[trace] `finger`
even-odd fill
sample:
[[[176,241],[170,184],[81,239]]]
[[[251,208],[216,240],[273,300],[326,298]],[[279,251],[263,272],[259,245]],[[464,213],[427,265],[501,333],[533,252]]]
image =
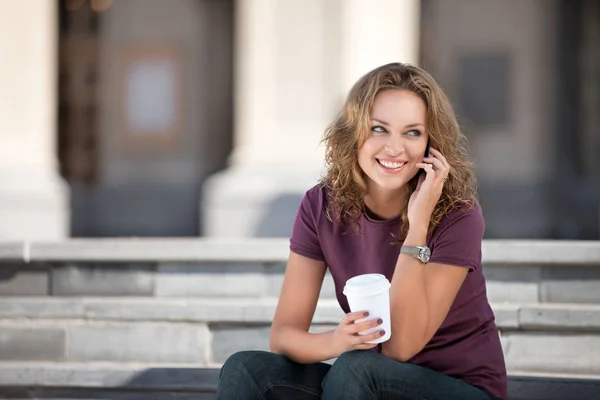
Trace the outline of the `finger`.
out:
[[[433,156],[434,156],[438,159],[448,168],[450,168],[449,164],[446,159],[441,152],[433,148],[430,148],[430,150]]]
[[[378,330],[367,335],[359,336],[361,342],[366,343],[380,338],[385,335],[385,331],[383,330]]]
[[[448,176],[450,171],[448,167],[442,163],[442,161],[438,159],[433,157],[423,159],[426,163],[430,163],[434,165],[434,171],[436,171],[436,177],[444,178]]]
[[[358,350],[368,350],[378,346],[378,344],[374,343],[362,343],[364,344],[359,344],[353,347],[353,349]]]
[[[374,319],[372,320],[366,321],[354,324],[351,328],[350,332],[355,333],[362,332],[376,327],[382,324],[384,320],[380,319]]]
[[[353,334],[350,339],[350,343],[352,347],[355,347],[364,344],[363,337],[357,334]]]
[[[430,155],[430,157],[425,157],[424,161],[432,164],[433,160],[437,160],[441,162],[441,166],[436,163],[435,166],[436,164],[437,169],[442,170],[444,171],[446,175],[447,175],[450,169],[449,163],[446,159],[442,154],[442,153],[435,149],[430,149],[434,151]]]
[[[417,186],[415,190],[415,192],[418,192],[420,189],[422,185],[425,180],[426,176],[426,174],[421,174],[419,177],[417,184]]]
[[[433,164],[434,168],[434,170],[441,171],[445,171],[447,168],[442,161],[437,158],[433,157],[427,157],[423,159],[425,163]]]
[[[425,170],[426,174],[425,180],[434,178],[436,174],[432,164],[430,163],[416,163],[415,165],[420,168],[424,170]]]
[[[350,324],[354,323],[355,320],[367,317],[369,316],[369,312],[365,310],[354,312],[353,312],[346,314],[343,320],[344,324]]]

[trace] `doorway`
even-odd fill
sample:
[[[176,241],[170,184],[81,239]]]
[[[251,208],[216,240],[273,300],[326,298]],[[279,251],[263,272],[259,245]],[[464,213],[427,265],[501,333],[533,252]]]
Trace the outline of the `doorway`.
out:
[[[71,237],[161,236],[176,237],[201,235],[200,204],[202,183],[211,174],[225,167],[232,146],[233,92],[233,1],[185,0],[170,2],[159,0],[98,1],[84,0],[59,0],[59,113],[58,146],[61,173],[71,186]]]

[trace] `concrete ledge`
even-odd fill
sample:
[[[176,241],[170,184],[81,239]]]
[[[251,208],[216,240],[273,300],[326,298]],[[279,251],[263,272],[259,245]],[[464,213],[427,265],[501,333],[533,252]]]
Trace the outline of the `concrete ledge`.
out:
[[[26,252],[26,244],[23,242],[0,242],[0,262],[15,261],[27,261]]]
[[[252,301],[245,299],[198,299],[194,300],[172,299],[100,299],[94,298],[76,299],[0,298],[0,360],[20,362],[29,361],[156,363],[175,363],[201,365],[212,365],[224,362],[229,355],[240,350],[267,350],[270,324],[276,307],[277,298],[265,298]],[[511,369],[533,372],[587,374],[600,375],[600,359],[596,350],[600,348],[600,305],[569,305],[547,306],[527,304],[493,304],[507,365]],[[342,313],[335,300],[321,300],[318,305],[311,328],[313,332],[331,329],[342,319]]]
[[[519,327],[523,329],[557,329],[585,331],[600,331],[600,305],[594,304],[585,305],[561,304],[535,304],[537,305],[521,306],[519,312]]]
[[[539,375],[529,375],[516,373],[508,376],[508,400],[565,400],[569,399],[586,400],[597,400],[600,392],[600,379],[597,378],[562,375],[549,376]]]
[[[189,389],[200,392],[216,392],[219,368],[199,368],[193,365],[179,365],[159,364],[145,365],[141,364],[79,363],[0,363],[0,386],[15,386],[72,387],[103,388],[140,388],[178,391]]]
[[[213,322],[218,323],[256,323],[271,324],[277,302],[277,298],[265,298],[253,300],[245,299],[195,299],[191,300],[177,299],[163,299],[141,298],[136,299],[86,298],[50,298],[12,297],[10,298],[0,298],[0,320],[21,319],[26,318],[31,320],[62,319],[73,319],[117,321]],[[314,323],[337,323],[341,320],[342,312],[335,300],[320,301],[314,317]]]
[[[275,297],[253,299],[243,298],[207,298],[185,299],[151,298],[63,298],[12,297],[0,299],[0,320],[21,320],[26,317],[29,321],[55,319],[82,319],[88,321],[106,321],[197,322],[243,324],[249,323],[268,324],[272,321],[277,301]],[[600,331],[600,305],[592,304],[538,304],[492,303],[497,325],[504,330],[539,330]],[[343,314],[335,299],[320,299],[313,321],[316,324],[338,324]]]
[[[0,243],[0,262],[19,260],[25,262],[69,261],[136,262],[159,261],[169,262],[220,261],[225,262],[250,261],[286,263],[289,251],[289,240],[261,238],[251,239],[192,238],[188,239],[154,238],[135,239],[74,239],[57,242],[28,242]],[[555,241],[533,240],[483,240],[483,263],[506,265],[567,265],[600,266],[600,241]]]
[[[7,296],[95,297],[200,298],[247,298],[251,301],[258,298],[279,296],[285,272],[285,263],[261,262],[209,262],[188,263],[128,262],[124,263],[72,262],[35,263],[29,264],[8,263],[0,264],[0,297]],[[505,303],[519,304],[536,303],[567,303],[600,304],[600,268],[579,266],[502,266],[490,264],[484,267],[489,302],[500,304]],[[321,289],[321,298],[335,299],[335,289],[332,277],[327,273]]]
[[[482,248],[482,255],[485,263],[528,265],[591,265],[600,266],[600,241],[584,241],[532,240],[484,240]]]
[[[600,359],[599,355],[600,343],[600,335],[591,333],[573,332],[546,332],[517,331],[513,332],[502,332],[501,340],[507,368],[513,370],[533,372],[585,374],[600,376]]]
[[[247,261],[270,262],[279,262],[287,260],[289,252],[289,239],[221,239],[203,238],[195,239],[145,238],[143,239],[76,239],[60,242],[34,242],[30,244],[30,261],[78,261],[125,262],[170,261],[174,262],[191,261],[218,261],[241,262]]]
[[[47,400],[95,400],[99,399],[124,400],[216,400],[216,393],[212,392],[201,392],[185,390],[171,390],[115,388],[110,388],[106,389],[69,387],[65,388],[53,387],[0,387],[0,395],[2,399],[23,400],[40,399]]]
[[[210,395],[200,397],[196,395],[215,393],[218,385],[218,368],[195,368],[191,366],[146,365],[107,365],[69,364],[58,365],[54,364],[42,364],[28,365],[12,363],[1,363],[0,368],[0,391],[4,398],[23,398],[32,393],[24,388],[31,388],[41,398],[84,398],[83,394],[90,390],[111,389],[109,397],[84,397],[88,398],[102,398],[121,399],[123,394],[119,395],[119,390],[129,393],[128,399],[174,399],[178,393],[193,393],[197,396],[193,398],[212,399]],[[515,373],[509,374],[508,387],[508,400],[560,400],[568,399],[587,400],[596,400],[600,389],[600,379],[573,375],[550,375],[546,376]],[[147,393],[135,392],[141,389]],[[165,397],[160,396],[160,392],[165,393]],[[80,393],[80,397],[71,397]]]
[[[198,366],[209,365],[210,350],[211,343],[209,327],[202,323],[175,323],[94,321],[74,320],[36,321],[24,320],[20,321],[0,320],[0,361],[27,361],[32,362],[45,361],[68,362],[135,362],[158,363],[194,363]]]

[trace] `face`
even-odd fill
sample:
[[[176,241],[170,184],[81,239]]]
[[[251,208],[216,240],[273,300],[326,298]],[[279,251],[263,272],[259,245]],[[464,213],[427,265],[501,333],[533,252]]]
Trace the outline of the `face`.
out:
[[[369,191],[375,190],[396,191],[400,189],[416,175],[419,170],[414,164],[422,162],[428,139],[428,135],[425,130],[426,116],[426,107],[424,101],[416,94],[407,90],[386,90],[376,94],[370,118],[370,131],[367,139],[359,151],[358,158],[358,163],[368,178],[368,187]]]

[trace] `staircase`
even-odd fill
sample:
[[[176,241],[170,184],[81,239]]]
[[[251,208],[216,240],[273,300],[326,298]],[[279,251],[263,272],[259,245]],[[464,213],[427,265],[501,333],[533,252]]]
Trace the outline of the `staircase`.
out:
[[[131,239],[127,240],[73,240],[57,243],[0,243],[0,398],[23,399],[214,399],[219,367],[230,354],[239,350],[268,348],[269,325],[273,315],[288,253],[288,240]],[[510,400],[600,399],[600,242],[524,241],[485,241],[483,251],[489,298],[495,311],[510,377]],[[332,280],[327,276],[313,322],[312,331],[330,329],[338,323],[342,315],[335,300]]]

